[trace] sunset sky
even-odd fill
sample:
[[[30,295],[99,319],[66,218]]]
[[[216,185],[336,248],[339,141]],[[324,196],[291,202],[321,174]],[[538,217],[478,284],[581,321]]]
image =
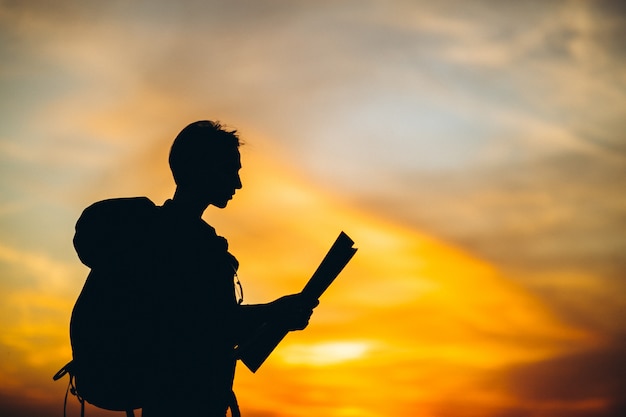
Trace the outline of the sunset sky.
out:
[[[354,239],[359,252],[325,295],[305,332],[291,333],[255,375],[239,365],[235,385],[244,417],[550,417],[626,416],[626,58],[626,2],[603,0],[571,1],[422,0],[216,1],[0,1],[0,417],[62,416],[66,381],[52,382],[51,376],[70,359],[69,316],[88,272],[71,247],[74,225],[85,206],[112,197],[147,196],[160,205],[175,191],[166,159],[173,138],[188,123],[202,119],[218,120],[241,133],[244,186],[225,210],[209,208],[204,217],[229,243],[238,260],[247,303],[261,303],[301,289],[341,229]],[[88,407],[88,416],[120,416]],[[69,413],[79,413],[75,401],[70,401]]]

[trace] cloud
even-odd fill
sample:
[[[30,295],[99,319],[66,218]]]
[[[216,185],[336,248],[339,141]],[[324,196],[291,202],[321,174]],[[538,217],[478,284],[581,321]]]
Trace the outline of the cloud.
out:
[[[492,261],[558,306],[564,316],[598,329],[615,331],[619,324],[609,318],[623,309],[622,303],[607,301],[624,290],[622,254],[626,245],[622,235],[613,231],[623,229],[622,215],[624,200],[621,196],[624,165],[620,158],[577,151],[562,152],[541,157],[537,162],[479,168],[458,173],[414,173],[392,179],[404,185],[390,186],[387,190],[363,195],[361,200],[364,204],[457,244]],[[586,276],[594,289],[578,287],[578,276]],[[407,193],[406,189],[414,189],[415,193]]]
[[[77,265],[70,265],[52,258],[48,254],[31,252],[17,249],[4,245],[0,245],[0,267],[2,271],[2,278],[0,282],[0,325],[3,330],[0,336],[0,378],[2,382],[0,400],[0,411],[13,415],[25,415],[32,410],[37,415],[45,415],[36,409],[40,405],[50,405],[53,394],[61,401],[64,386],[51,387],[48,379],[61,366],[71,358],[68,336],[69,330],[69,315],[73,301],[77,294],[76,284],[85,274]],[[38,405],[19,406],[25,399]],[[23,410],[14,414],[12,410],[17,409]]]
[[[495,383],[499,388],[516,396],[519,402],[526,405],[529,415],[540,415],[544,409],[552,415],[572,415],[571,413],[578,415],[611,416],[618,415],[626,409],[626,398],[623,392],[623,387],[626,382],[626,370],[622,359],[626,350],[624,342],[618,342],[604,348],[561,356],[547,360],[525,365],[516,365],[495,376]]]
[[[13,268],[20,271],[21,276],[29,277],[28,284],[29,287],[38,291],[61,294],[68,290],[71,284],[67,279],[85,271],[78,265],[70,264],[51,258],[48,254],[42,253],[34,253],[17,249],[1,244],[0,245],[0,262]]]
[[[3,220],[11,237],[0,251],[10,282],[35,283],[35,291],[11,291],[6,318],[19,312],[23,325],[11,349],[39,343],[34,323],[60,317],[63,306],[41,296],[41,276],[83,275],[57,259],[71,257],[56,244],[81,208],[100,198],[146,194],[159,203],[174,192],[166,161],[170,141],[187,122],[212,117],[234,125],[244,135],[244,187],[226,214],[210,211],[206,217],[229,236],[233,248],[245,261],[241,275],[249,298],[264,301],[283,291],[298,290],[310,267],[316,266],[339,225],[349,224],[369,261],[357,261],[318,315],[318,330],[329,339],[351,343],[343,326],[368,321],[381,338],[401,343],[424,358],[400,360],[389,377],[403,403],[393,411],[411,416],[416,402],[431,414],[459,415],[451,396],[494,415],[524,415],[533,412],[479,384],[477,368],[514,367],[517,361],[540,361],[553,372],[564,344],[587,344],[588,338],[622,333],[624,324],[613,319],[623,310],[623,250],[624,169],[623,12],[611,2],[395,2],[112,2],[59,2],[52,6],[44,2],[4,2],[0,8],[0,43],[3,125],[0,129],[3,176]],[[372,392],[387,368],[372,366],[356,373],[361,393],[345,388],[346,406],[336,413],[365,415],[363,404],[388,404],[383,392]],[[268,372],[309,391],[289,405],[309,407],[333,396],[278,368]],[[559,410],[567,395],[541,399],[513,384],[520,397],[540,402],[543,410]],[[277,398],[259,401],[258,414],[289,396],[286,388],[274,387]],[[304,372],[317,386],[347,382],[322,380]],[[511,371],[525,382],[535,370]],[[446,265],[437,271],[428,268],[428,258]],[[571,399],[572,413],[587,399]],[[468,253],[490,261],[477,264]],[[304,339],[314,347],[326,341]],[[320,405],[317,415],[332,415]],[[417,334],[404,340],[406,328]],[[365,356],[383,353],[372,348]],[[68,292],[61,281],[58,293]]]

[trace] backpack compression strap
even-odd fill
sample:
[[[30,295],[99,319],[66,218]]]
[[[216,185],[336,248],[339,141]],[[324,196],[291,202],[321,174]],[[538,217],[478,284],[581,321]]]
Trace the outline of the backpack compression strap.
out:
[[[73,372],[73,361],[70,361],[64,366],[53,376],[53,380],[56,381],[60,379],[67,374],[69,374],[69,379],[68,386],[66,390],[64,401],[64,409],[63,416],[67,417],[67,404],[68,394],[71,393],[77,398],[81,406],[81,412],[80,416],[83,417],[85,416],[85,401],[78,393],[74,384],[75,376]],[[135,417],[134,410],[130,409],[125,411],[127,417]],[[236,398],[235,401],[235,406],[236,404]],[[233,397],[234,399],[234,392]]]
[[[84,417],[85,411],[85,401],[77,392],[74,382],[75,377],[72,371],[73,369],[73,361],[70,361],[64,366],[52,377],[55,382],[67,374],[69,374],[69,380],[64,399],[64,407],[63,416],[67,417],[67,404],[68,394],[71,392],[78,400],[81,406],[81,417]]]

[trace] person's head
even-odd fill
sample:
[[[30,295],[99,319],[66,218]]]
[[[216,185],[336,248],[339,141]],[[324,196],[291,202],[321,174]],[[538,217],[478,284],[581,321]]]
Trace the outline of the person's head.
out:
[[[236,191],[242,187],[238,171],[241,167],[239,149],[241,143],[235,130],[230,131],[223,128],[218,122],[206,121],[198,121],[188,125],[176,137],[170,150],[169,163],[177,188],[193,195],[207,204],[212,204],[221,208],[225,207]]]

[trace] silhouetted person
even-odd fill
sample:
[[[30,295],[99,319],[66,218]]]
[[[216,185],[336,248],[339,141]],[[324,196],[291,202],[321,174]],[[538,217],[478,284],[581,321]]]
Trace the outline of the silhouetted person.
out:
[[[317,302],[304,300],[300,295],[286,296],[268,304],[243,305],[237,294],[240,284],[234,280],[239,262],[229,253],[226,239],[218,236],[213,228],[200,218],[209,204],[223,209],[242,185],[239,174],[241,166],[239,148],[240,142],[235,131],[224,130],[217,122],[201,121],[191,124],[181,131],[172,145],[169,161],[176,184],[175,196],[159,207],[145,198],[128,199],[118,215],[97,215],[98,203],[86,210],[76,226],[75,245],[81,259],[92,271],[73,313],[74,362],[81,366],[80,345],[110,344],[109,351],[123,349],[133,358],[138,375],[126,385],[121,381],[112,381],[112,386],[136,391],[146,417],[224,417],[229,406],[237,410],[232,388],[235,366],[234,348],[248,338],[261,323],[278,321],[291,331],[305,328]],[[123,328],[131,340],[110,340],[94,333],[94,319],[81,321],[80,310],[99,302],[120,306],[113,312],[108,312],[98,321]],[[109,274],[107,281],[91,277],[98,274]],[[108,367],[103,358],[91,366]],[[114,294],[103,300],[99,294]],[[103,292],[102,286],[114,287]]]

